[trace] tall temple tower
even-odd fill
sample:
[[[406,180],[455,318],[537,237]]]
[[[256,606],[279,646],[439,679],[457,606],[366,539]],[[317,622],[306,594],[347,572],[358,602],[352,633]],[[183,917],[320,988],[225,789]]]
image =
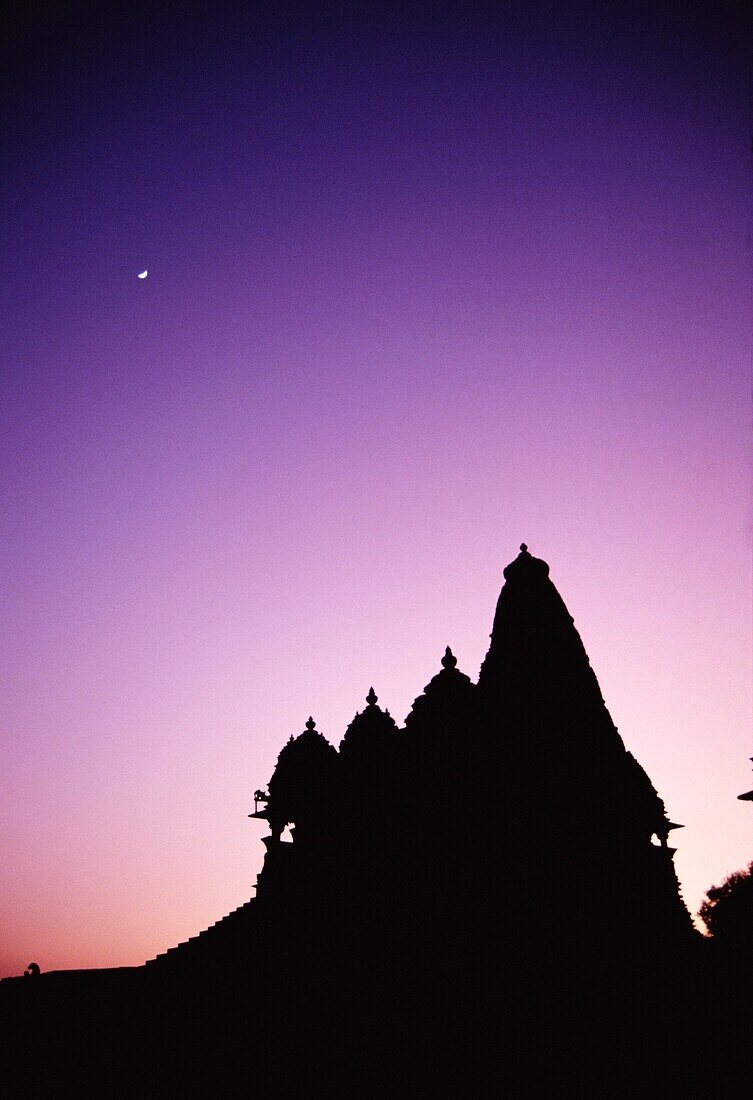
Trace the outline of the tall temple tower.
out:
[[[612,945],[620,942],[659,947],[692,934],[690,918],[681,900],[667,836],[679,826],[668,820],[663,803],[646,774],[624,744],[610,716],[574,621],[550,578],[547,563],[532,556],[524,543],[517,558],[504,569],[505,582],[496,606],[489,650],[481,668],[478,687],[485,710],[487,744],[498,760],[499,790],[507,805],[506,828],[514,849],[522,853],[521,872],[535,863],[537,881],[546,880],[545,891],[529,881],[526,895],[535,923],[546,893],[557,899],[558,917],[569,936]]]

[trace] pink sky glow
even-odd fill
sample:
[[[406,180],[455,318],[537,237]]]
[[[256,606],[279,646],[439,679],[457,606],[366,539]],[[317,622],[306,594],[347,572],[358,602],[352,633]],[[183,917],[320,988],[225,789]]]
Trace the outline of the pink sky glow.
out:
[[[152,53],[131,69],[128,34],[108,53],[112,67],[71,69],[55,54],[48,98],[19,97],[14,118],[18,178],[4,183],[14,277],[2,315],[3,367],[0,433],[4,643],[1,656],[3,765],[0,776],[0,975],[20,973],[33,958],[44,969],[138,964],[197,932],[249,898],[263,855],[260,824],[246,818],[284,743],[310,716],[335,745],[371,686],[400,723],[450,644],[464,672],[477,677],[505,567],[523,540],[544,560],[580,631],[613,719],[678,823],[676,865],[688,907],[696,912],[707,887],[753,860],[753,808],[736,797],[751,786],[751,559],[750,182],[748,95],[730,26],[701,43],[701,30],[622,25],[619,30],[539,27],[520,14],[489,36],[481,24],[432,23],[432,39],[383,15],[367,26],[261,27],[262,46],[217,31],[211,69],[191,68],[190,32],[171,49],[156,30]],[[447,815],[463,813],[448,791]]]

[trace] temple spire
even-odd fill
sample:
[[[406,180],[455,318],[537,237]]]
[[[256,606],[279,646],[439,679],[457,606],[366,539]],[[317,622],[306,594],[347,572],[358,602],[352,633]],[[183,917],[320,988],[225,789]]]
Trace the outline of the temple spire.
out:
[[[624,746],[605,707],[599,686],[573,619],[549,576],[549,565],[529,552],[527,544],[522,542],[518,556],[503,569],[505,581],[496,606],[489,650],[480,669],[479,686],[493,715],[518,737],[525,732],[543,740],[541,747],[559,745],[557,752],[588,752],[590,748],[624,750]]]
[[[549,567],[546,562],[531,555],[525,542],[520,544],[520,553],[503,571],[504,576],[507,580],[512,576],[542,576],[546,577],[549,573]]]

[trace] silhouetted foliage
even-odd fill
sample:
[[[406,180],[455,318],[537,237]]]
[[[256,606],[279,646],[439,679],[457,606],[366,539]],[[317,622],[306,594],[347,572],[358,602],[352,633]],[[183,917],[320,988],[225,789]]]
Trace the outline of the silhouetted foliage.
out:
[[[746,869],[729,874],[720,886],[713,886],[708,891],[699,913],[712,937],[721,944],[753,952],[753,861]]]

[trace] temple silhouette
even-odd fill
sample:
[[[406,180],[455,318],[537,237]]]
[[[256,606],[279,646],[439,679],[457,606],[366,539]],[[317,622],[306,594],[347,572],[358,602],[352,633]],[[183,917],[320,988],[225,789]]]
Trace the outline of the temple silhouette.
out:
[[[134,1063],[167,1080],[216,1081],[217,1075],[239,1073],[262,1087],[313,1095],[328,1091],[374,1093],[397,1087],[475,1091],[482,1078],[516,1087],[551,1087],[553,1081],[613,1089],[616,1081],[675,1088],[690,1064],[693,1080],[716,1079],[729,1058],[728,1027],[713,1021],[703,996],[715,983],[679,889],[669,837],[676,828],[645,771],[627,748],[611,718],[575,624],[549,575],[549,566],[523,546],[505,570],[488,649],[476,683],[462,671],[449,647],[400,728],[371,687],[336,748],[310,719],[283,747],[266,789],[256,789],[251,817],[269,828],[254,897],[211,927],[135,969],[41,974],[4,983],[19,1042],[26,1026],[47,1037],[62,1065],[73,1056],[54,1039],[54,1021],[72,1006],[91,1050],[107,1053],[105,1073],[129,1074]]]
[[[505,582],[495,612],[490,647],[476,684],[462,671],[448,646],[435,676],[416,699],[401,730],[371,688],[336,749],[317,729],[313,719],[283,747],[266,792],[257,789],[252,817],[269,823],[266,854],[255,898],[211,928],[147,964],[152,968],[218,966],[229,950],[235,959],[260,953],[265,937],[291,921],[289,938],[326,938],[374,940],[374,949],[416,957],[428,950],[431,939],[474,939],[485,928],[491,943],[527,940],[534,950],[577,956],[579,946],[611,952],[619,947],[661,952],[692,934],[691,920],[681,900],[667,837],[675,828],[643,768],[627,750],[609,714],[575,625],[549,576],[549,566],[522,547],[517,558],[504,570]],[[505,883],[515,883],[515,912],[510,913]],[[281,839],[287,825],[293,841]]]

